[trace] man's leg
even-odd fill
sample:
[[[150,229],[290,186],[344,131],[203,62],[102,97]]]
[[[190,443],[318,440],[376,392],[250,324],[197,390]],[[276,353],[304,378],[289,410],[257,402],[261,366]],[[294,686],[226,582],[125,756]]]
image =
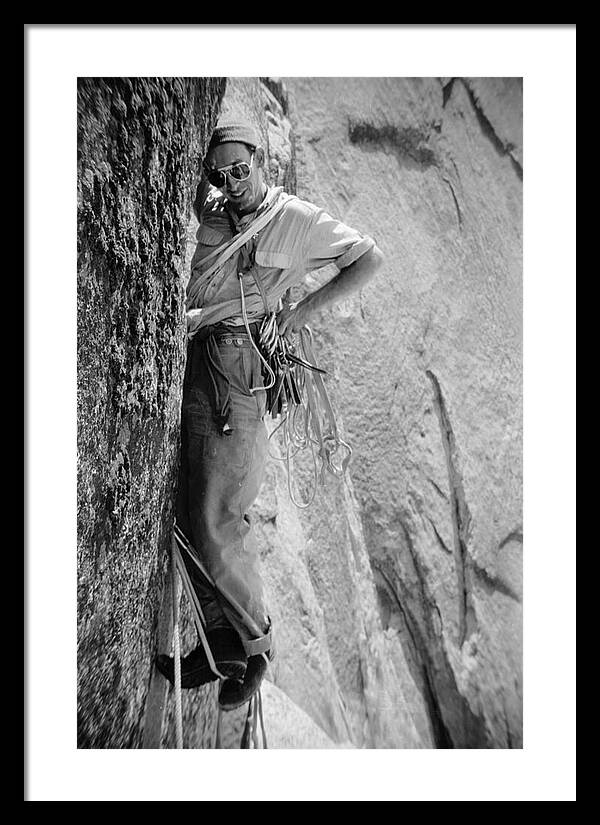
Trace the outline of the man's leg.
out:
[[[186,551],[183,551],[182,556],[189,578],[200,603],[207,630],[222,628],[230,629],[231,625],[220,605],[217,593],[212,583],[208,581]],[[179,473],[176,503],[176,522],[179,529],[184,535],[189,545],[193,546],[193,534],[189,514],[189,441],[186,423],[183,418],[181,430],[181,443]]]
[[[193,545],[201,563],[207,570],[215,585],[218,604],[225,617],[238,632],[249,656],[268,649],[271,642],[267,635],[269,620],[264,600],[264,589],[260,571],[260,559],[247,516],[248,511],[259,493],[267,450],[267,436],[264,422],[256,417],[249,417],[243,409],[236,409],[232,418],[232,433],[226,436],[212,429],[208,432],[201,413],[192,404],[188,412],[189,457],[188,480],[189,490],[188,511]]]
[[[206,652],[203,641],[181,659],[181,684],[184,689],[193,688],[217,679],[220,675],[226,678],[239,680],[243,678],[247,664],[247,656],[239,635],[227,618],[220,604],[218,593],[191,556],[190,551],[197,557],[192,546],[193,535],[188,512],[189,495],[188,482],[189,471],[187,426],[182,421],[180,466],[176,506],[177,533],[184,536],[181,554],[190,582],[200,604],[201,619],[212,662]],[[165,654],[159,654],[155,664],[160,671],[173,685],[175,681],[175,665],[174,658]]]
[[[246,343],[246,351],[228,346],[222,353],[222,367],[230,380],[231,402],[230,435],[223,434],[215,422],[212,380],[197,349],[188,364],[182,411],[182,448],[177,513],[177,523],[189,540],[197,559],[210,576],[215,588],[208,586],[192,560],[186,559],[190,575],[207,621],[207,636],[220,640],[229,628],[235,628],[236,637],[243,644],[244,660],[248,655],[252,660],[271,648],[270,621],[265,604],[259,557],[247,514],[259,492],[264,470],[268,440],[263,418],[265,411],[265,393],[251,394],[247,389],[257,381],[252,372],[260,372],[260,364]]]

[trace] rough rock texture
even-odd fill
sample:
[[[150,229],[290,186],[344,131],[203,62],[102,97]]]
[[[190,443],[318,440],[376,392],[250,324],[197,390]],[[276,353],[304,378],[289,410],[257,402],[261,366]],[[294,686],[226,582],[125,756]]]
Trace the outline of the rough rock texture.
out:
[[[133,748],[141,745],[142,725],[157,640],[157,620],[165,579],[178,440],[178,425],[184,346],[182,262],[197,164],[216,121],[224,79],[110,79],[85,78],[78,82],[78,525],[78,746],[82,748]]]
[[[355,452],[351,471],[366,543],[380,594],[381,614],[393,647],[398,681],[405,693],[407,681],[417,687],[436,747],[522,747],[522,490],[521,281],[522,193],[521,84],[519,79],[290,78],[283,81],[289,92],[289,113],[294,135],[298,194],[323,204],[347,222],[374,236],[387,258],[383,273],[357,296],[326,314],[319,325],[322,359],[333,371],[331,383]]]
[[[352,744],[348,740],[336,745],[311,718],[281,690],[268,680],[261,689],[263,706],[265,729],[267,736],[267,744],[269,748],[294,749],[318,749],[353,748]]]

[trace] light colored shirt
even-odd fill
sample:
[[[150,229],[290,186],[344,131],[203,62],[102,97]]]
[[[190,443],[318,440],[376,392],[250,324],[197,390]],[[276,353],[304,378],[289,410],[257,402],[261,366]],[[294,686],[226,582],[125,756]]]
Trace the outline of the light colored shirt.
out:
[[[214,257],[202,263],[216,248],[246,229],[277,196],[286,199],[282,208],[262,230],[224,264],[219,278],[203,284],[194,302],[194,309],[188,304],[188,315],[194,314],[194,330],[219,322],[241,324],[241,296],[238,272],[243,271],[242,281],[248,320],[261,319],[265,313],[263,299],[250,271],[244,272],[249,261],[254,260],[254,270],[265,290],[269,311],[276,310],[279,301],[289,289],[302,281],[307,273],[333,263],[341,270],[352,263],[375,245],[374,240],[341,222],[310,202],[282,192],[281,188],[270,188],[256,212],[238,218],[220,193],[208,198],[200,214],[200,224],[196,234],[197,246],[192,259],[190,281],[201,279],[203,272],[209,269]]]

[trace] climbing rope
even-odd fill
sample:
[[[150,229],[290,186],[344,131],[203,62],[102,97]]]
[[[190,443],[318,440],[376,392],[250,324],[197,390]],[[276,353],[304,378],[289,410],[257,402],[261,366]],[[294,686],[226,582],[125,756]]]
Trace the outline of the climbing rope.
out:
[[[222,749],[221,736],[221,727],[222,713],[221,709],[217,704],[217,716],[216,723],[215,736],[214,749]]]
[[[214,588],[214,583],[207,572],[192,552],[188,541],[178,526],[174,525],[173,531],[176,569],[177,568],[192,610],[192,614],[196,628],[212,671],[220,679],[225,679],[224,675],[218,670],[205,633],[206,621],[203,614],[198,597],[195,591],[181,553],[181,549],[185,550],[198,567],[209,584]]]
[[[247,313],[245,295],[243,285],[243,273],[238,271],[243,322],[251,344],[269,375],[269,383],[263,386],[249,388],[251,393],[264,389],[269,390],[275,383],[276,377],[268,362],[262,354],[255,342],[250,327]]]
[[[307,324],[299,331],[297,343],[299,351],[289,335],[279,333],[276,311],[270,308],[265,288],[253,264],[253,252],[244,247],[245,266],[238,273],[242,317],[251,345],[258,355],[265,371],[266,383],[249,389],[251,393],[261,390],[266,392],[267,409],[273,419],[281,416],[282,420],[269,437],[280,431],[283,439],[283,456],[270,456],[286,462],[289,495],[293,503],[300,509],[307,509],[314,499],[319,481],[324,484],[327,471],[339,478],[344,476],[352,453],[350,445],[341,438],[336,422],[334,412],[322,377],[325,371],[317,366],[313,349],[313,335]],[[293,491],[292,474],[292,460],[302,449],[311,449],[313,464],[313,478],[312,493],[306,501],[300,501]],[[254,339],[248,318],[243,278],[246,273],[252,276],[263,301],[264,316],[258,331],[258,343]],[[317,461],[321,460],[321,470],[319,475]],[[278,303],[279,310],[282,305],[281,299]]]
[[[177,583],[177,572],[176,559],[175,555],[177,551],[176,541],[173,535],[172,540],[171,561],[172,598],[173,618],[173,647],[174,663],[176,719],[176,745],[177,749],[183,749],[182,693],[181,692],[181,657],[179,627],[179,595]]]
[[[204,631],[205,621],[198,599],[191,582],[181,554],[181,548],[188,550],[189,544],[180,529],[175,525],[172,535],[171,544],[171,570],[172,594],[173,632],[174,682],[176,749],[183,749],[183,726],[181,672],[181,651],[179,625],[179,593],[178,582],[182,583],[190,604],[195,625],[204,648],[212,670],[220,679],[224,678],[217,668]]]
[[[298,334],[299,355],[293,343],[282,336],[273,344],[279,364],[280,379],[270,405],[273,417],[281,414],[281,420],[269,436],[269,441],[278,433],[282,442],[281,455],[276,455],[270,450],[271,457],[286,463],[289,496],[297,508],[306,509],[314,500],[319,483],[324,485],[327,472],[339,478],[344,476],[352,454],[352,448],[340,435],[332,405],[322,376],[325,372],[317,367],[313,346],[313,337],[309,326],[304,326]],[[305,501],[300,501],[293,489],[293,460],[306,448],[311,451],[313,480],[311,492]]]
[[[173,620],[174,690],[175,699],[176,745],[178,749],[183,748],[183,729],[181,675],[181,655],[179,625],[179,602],[178,581],[181,582],[191,607],[193,619],[212,671],[222,681],[225,677],[218,670],[205,633],[206,622],[197,596],[193,587],[182,556],[182,550],[190,555],[209,584],[215,586],[210,576],[191,551],[191,545],[176,523],[173,530],[171,548]],[[249,701],[248,713],[240,747],[261,747],[258,736],[259,726],[261,731],[262,747],[267,749],[267,742],[262,707],[262,700],[259,689]],[[214,745],[215,749],[222,749],[221,731],[222,713],[218,705]]]
[[[262,744],[264,749],[268,749],[263,713],[262,697],[260,689],[257,694],[257,698],[259,718],[262,734]]]
[[[263,715],[261,690],[259,689],[250,700],[240,746],[240,749],[257,749],[259,748],[268,749]],[[261,734],[261,740],[259,740],[259,726]]]

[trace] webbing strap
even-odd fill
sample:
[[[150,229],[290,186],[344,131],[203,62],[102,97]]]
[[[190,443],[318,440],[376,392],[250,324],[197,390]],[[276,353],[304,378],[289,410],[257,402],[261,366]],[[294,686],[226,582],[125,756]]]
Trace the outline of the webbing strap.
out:
[[[265,653],[270,650],[272,643],[272,636],[270,631],[260,638],[249,640],[243,640],[243,646],[245,651],[248,656],[260,655],[261,653]]]
[[[264,749],[268,749],[265,726],[264,721],[263,712],[262,697],[260,689],[257,694],[257,698],[259,715],[260,724],[262,733],[262,745]]]
[[[196,593],[193,587],[186,567],[180,552],[179,545],[181,539],[177,538],[177,533],[174,531],[175,542],[174,543],[176,564],[189,601],[192,609],[192,613],[198,634],[209,663],[211,671],[220,679],[226,678],[217,667],[206,636],[205,631],[206,622]]]
[[[176,749],[183,749],[183,732],[182,709],[181,680],[181,657],[179,627],[179,594],[177,584],[177,571],[176,556],[177,550],[175,537],[172,535],[171,559],[172,599],[173,621],[173,644],[174,666],[175,711],[176,733]]]
[[[189,541],[176,523],[174,526],[174,533],[181,548],[184,549],[196,565],[206,581],[211,587],[215,588],[215,583],[207,570],[200,561],[196,557],[193,552]]]
[[[206,270],[191,277],[187,287],[187,306],[188,310],[193,308],[200,296],[202,288],[218,275],[223,266],[230,257],[254,235],[263,229],[283,207],[292,196],[284,197],[281,191],[279,197],[275,197],[272,204],[260,215],[253,221],[236,237],[227,241],[203,259],[203,263],[217,255],[217,260]],[[218,288],[221,284],[216,281],[214,285]]]
[[[208,586],[219,593],[219,598],[225,599],[235,612],[240,613],[241,607],[227,595],[228,594],[219,589],[207,569],[198,558],[194,551],[192,546],[187,538],[175,523],[175,533],[179,538],[180,547],[186,551],[186,557],[189,558],[204,579]],[[256,622],[251,628],[258,638],[259,634],[263,634],[263,630]],[[251,617],[246,613],[246,620],[252,622]]]
[[[260,688],[251,698],[249,701],[245,724],[240,745],[240,749],[251,749],[268,748],[263,714],[261,693]],[[259,739],[259,726],[260,728],[262,743]]]
[[[266,292],[264,285],[258,276],[258,275],[253,265],[250,269],[250,272],[255,282],[260,293],[264,308],[265,313],[265,317],[269,315],[269,309],[267,297]]]
[[[183,548],[195,562],[208,583],[214,587],[214,582],[206,570],[192,552],[188,540],[178,526],[174,524],[172,539],[172,558],[175,667],[176,695],[176,740],[178,749],[183,747],[183,737],[181,699],[181,683],[178,623],[178,600],[176,596],[176,573],[179,573],[182,583],[191,606],[193,618],[211,669],[219,679],[226,679],[217,667],[204,630],[206,623],[199,601],[194,589],[181,553]],[[259,748],[258,729],[260,723],[262,735],[262,747],[267,749],[267,743],[262,706],[262,698],[259,690],[250,700],[248,713],[240,747],[245,748]],[[243,642],[248,655],[264,655],[272,646],[271,631],[258,639]],[[221,749],[221,711],[218,707],[214,745],[214,749]]]
[[[222,711],[219,705],[217,703],[217,714],[214,745],[214,749],[222,749],[221,732]]]
[[[253,698],[251,698],[249,702],[248,709],[240,745],[240,749],[250,749],[252,740],[252,731],[253,709]]]
[[[258,697],[259,696],[255,695],[253,703],[253,710],[252,733],[252,739],[254,748],[259,749],[258,729],[257,731],[258,725],[257,726],[258,716]]]
[[[247,314],[242,273],[238,273],[238,277],[240,288],[241,307],[242,311],[243,321],[252,346],[258,355],[260,360],[267,370],[271,381],[267,384],[261,384],[256,387],[249,388],[251,393],[258,391],[270,389],[275,383],[276,377],[270,366],[257,346],[251,333]],[[264,295],[263,300],[266,300],[266,295]]]

